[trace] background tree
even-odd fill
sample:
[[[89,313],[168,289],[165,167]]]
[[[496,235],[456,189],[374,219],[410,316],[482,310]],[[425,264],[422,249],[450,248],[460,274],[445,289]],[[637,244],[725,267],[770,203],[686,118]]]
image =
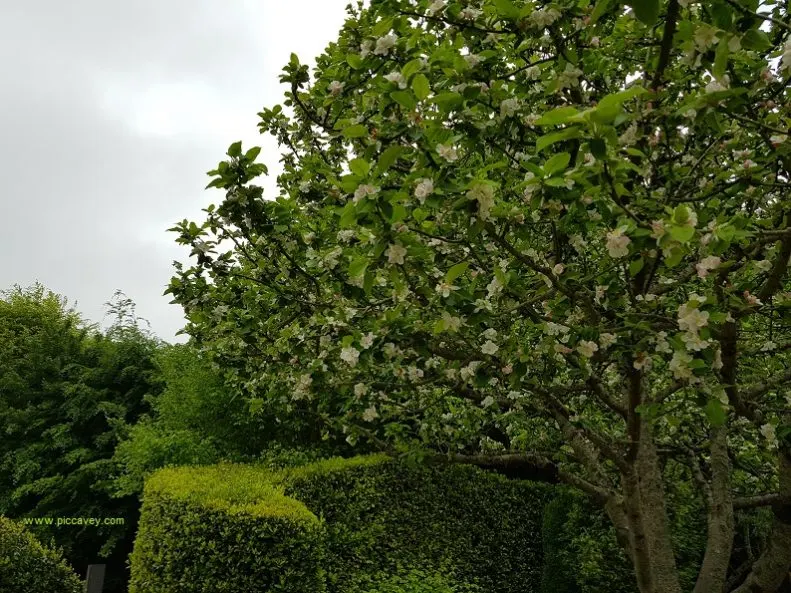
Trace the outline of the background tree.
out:
[[[151,389],[152,356],[159,346],[157,340],[132,324],[134,306],[116,293],[117,319],[106,335],[84,321],[65,299],[37,284],[29,288],[16,287],[4,292],[0,304],[0,420],[4,435],[0,442],[0,513],[13,518],[32,517],[122,517],[125,525],[75,526],[33,526],[29,527],[47,541],[52,538],[82,575],[88,564],[104,559],[108,565],[107,591],[118,591],[125,588],[125,561],[134,536],[139,504],[136,495],[113,499],[108,490],[114,478],[113,453],[128,424],[134,423],[147,408],[144,397]]]
[[[349,20],[311,73],[293,54],[280,79],[290,87],[284,105],[261,111],[261,130],[274,134],[285,149],[279,199],[269,202],[251,181],[267,169],[255,161],[260,151],[232,144],[209,185],[227,190],[221,206],[210,206],[202,225],[184,221],[173,228],[198,259],[193,267],[178,266],[169,290],[190,316],[187,331],[256,409],[287,419],[320,422],[326,436],[344,434],[348,441],[529,476],[548,475],[577,487],[606,511],[643,593],[680,593],[684,580],[670,524],[695,495],[706,514],[705,544],[691,586],[696,593],[726,590],[768,592],[778,589],[791,563],[791,424],[789,416],[791,295],[787,274],[791,249],[791,222],[788,82],[791,71],[788,6],[755,0],[595,2],[373,0],[369,9],[349,7]],[[760,551],[734,550],[736,512],[773,504],[772,529]]]

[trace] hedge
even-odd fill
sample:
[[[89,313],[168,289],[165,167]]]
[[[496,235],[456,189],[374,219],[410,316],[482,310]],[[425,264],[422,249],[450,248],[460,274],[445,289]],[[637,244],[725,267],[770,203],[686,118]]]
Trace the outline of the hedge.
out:
[[[79,578],[63,559],[59,552],[43,545],[28,531],[22,525],[0,515],[0,593],[81,593],[82,584]]]
[[[541,581],[542,554],[541,533],[542,511],[552,489],[547,485],[514,481],[470,467],[429,467],[398,462],[381,455],[344,459],[337,458],[283,470],[228,464],[198,468],[171,468],[158,471],[146,481],[140,526],[131,560],[130,593],[254,592],[275,591],[286,593],[419,593],[431,591],[451,593],[538,593]]]

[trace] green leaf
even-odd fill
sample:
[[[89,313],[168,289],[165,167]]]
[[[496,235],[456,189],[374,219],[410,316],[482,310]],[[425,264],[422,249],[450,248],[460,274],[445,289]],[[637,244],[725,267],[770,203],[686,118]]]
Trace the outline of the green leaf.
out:
[[[674,240],[678,241],[683,244],[687,243],[691,240],[695,233],[694,227],[690,226],[676,226],[674,225],[670,227],[669,234]]]
[[[349,138],[356,138],[363,137],[368,135],[368,131],[367,127],[361,124],[357,124],[348,127],[344,129],[342,133],[344,137]]]
[[[244,158],[249,161],[253,161],[257,158],[261,151],[261,147],[252,147],[245,153]]]
[[[581,133],[579,127],[574,127],[546,134],[538,138],[536,142],[536,153],[540,152],[545,148],[557,142],[565,140],[579,137]]]
[[[413,59],[405,64],[403,68],[401,73],[407,80],[414,74],[420,71],[422,67],[422,63],[420,59]]]
[[[427,98],[431,91],[429,80],[424,74],[420,73],[414,77],[412,84],[412,88],[415,95],[419,100],[423,100]]]
[[[454,92],[445,92],[437,95],[432,99],[432,102],[438,105],[445,110],[451,110],[457,105],[461,104],[463,100],[461,94]]]
[[[741,37],[741,43],[744,48],[757,51],[766,51],[772,48],[773,46],[771,41],[766,33],[757,29],[750,29]]]
[[[352,69],[358,70],[363,67],[363,60],[359,54],[353,53],[349,53],[346,57],[346,61]]]
[[[658,20],[660,8],[660,0],[634,0],[631,2],[626,3],[631,6],[637,19],[648,26],[652,26]]]
[[[719,28],[727,31],[731,30],[733,23],[733,12],[730,6],[726,2],[720,1],[710,2],[709,9],[712,16],[712,20],[714,25]]]
[[[589,143],[590,150],[594,157],[598,159],[604,159],[606,156],[606,141],[602,138],[592,138]]]
[[[445,282],[451,283],[458,277],[466,271],[469,266],[469,262],[465,261],[451,267],[446,274]]]
[[[709,399],[704,409],[707,418],[712,426],[717,427],[725,424],[727,417],[726,411],[722,403],[717,399]]]
[[[688,207],[683,204],[679,204],[673,211],[673,215],[672,219],[674,223],[682,225],[688,222],[690,218],[690,212]]]
[[[634,260],[630,263],[629,269],[630,275],[634,276],[640,272],[643,268],[645,263],[643,258],[639,257],[638,259]]]
[[[364,277],[363,288],[366,295],[370,294],[374,284],[375,276],[373,272],[369,270],[367,270]]]
[[[368,173],[370,169],[370,163],[366,160],[362,158],[355,158],[349,162],[349,167],[352,173],[361,177],[365,177]]]
[[[359,276],[363,274],[367,267],[369,263],[368,259],[364,257],[360,257],[353,260],[350,264],[348,268],[348,273],[349,277],[354,278]]]
[[[730,50],[729,49],[729,43],[728,43],[730,36],[726,35],[719,42],[715,53],[715,57],[712,69],[712,73],[715,78],[720,79],[726,72]]]
[[[390,92],[390,97],[398,103],[404,108],[410,111],[414,109],[417,104],[411,92],[405,90]]]
[[[509,0],[494,0],[494,5],[497,11],[498,15],[504,17],[515,20],[520,17],[520,12],[518,8]]]
[[[394,164],[405,149],[403,147],[396,145],[392,145],[383,151],[377,163],[377,172],[381,174],[388,169]]]
[[[598,0],[590,16],[590,26],[594,25],[607,11],[611,6],[613,4],[613,0]]]
[[[682,260],[685,254],[684,250],[678,247],[673,247],[670,252],[670,255],[665,258],[665,263],[668,267],[672,268],[678,265]]]
[[[567,151],[553,155],[550,159],[549,158],[543,166],[543,171],[546,176],[550,176],[566,169],[570,162],[571,155]]]
[[[576,108],[569,106],[554,109],[542,115],[535,123],[535,125],[542,126],[556,125],[564,123],[568,121],[579,114]]]
[[[239,157],[242,153],[241,149],[242,145],[242,141],[238,141],[231,144],[226,154],[231,157]]]
[[[405,207],[401,204],[397,203],[392,206],[392,211],[390,217],[390,222],[393,223],[399,222],[405,219],[407,214]]]
[[[343,208],[341,212],[340,224],[341,228],[350,228],[356,225],[357,217],[356,206],[353,201],[349,201]]]

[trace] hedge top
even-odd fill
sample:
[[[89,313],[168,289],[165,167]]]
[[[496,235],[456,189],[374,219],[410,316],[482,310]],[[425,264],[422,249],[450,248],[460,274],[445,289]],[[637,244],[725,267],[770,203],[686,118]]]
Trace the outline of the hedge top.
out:
[[[348,459],[332,458],[294,468],[279,470],[257,465],[222,463],[217,465],[197,467],[172,467],[159,470],[150,476],[146,482],[144,495],[148,497],[157,495],[184,501],[210,509],[233,514],[246,514],[257,517],[275,517],[298,522],[318,523],[319,519],[301,502],[285,494],[285,488],[293,481],[338,471],[383,463],[390,459],[385,455],[367,455]]]

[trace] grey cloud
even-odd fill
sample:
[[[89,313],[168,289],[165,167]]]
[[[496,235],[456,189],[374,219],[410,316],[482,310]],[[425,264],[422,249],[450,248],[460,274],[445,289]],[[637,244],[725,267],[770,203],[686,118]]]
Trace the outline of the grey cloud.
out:
[[[221,196],[202,190],[208,180],[204,173],[218,162],[228,144],[236,139],[265,146],[266,161],[272,170],[278,158],[271,145],[257,135],[255,114],[262,105],[278,102],[283,92],[276,75],[292,50],[307,58],[316,55],[335,35],[344,17],[345,0],[296,0],[289,2],[150,0],[123,3],[98,0],[33,0],[0,5],[0,53],[7,57],[0,67],[0,169],[4,185],[0,191],[0,289],[37,280],[75,301],[88,319],[101,321],[104,304],[118,287],[138,303],[138,314],[149,319],[156,333],[169,341],[183,324],[180,308],[170,305],[162,293],[172,273],[171,260],[185,260],[187,254],[165,230],[177,220],[200,217],[200,209]],[[304,14],[316,16],[305,23]]]

